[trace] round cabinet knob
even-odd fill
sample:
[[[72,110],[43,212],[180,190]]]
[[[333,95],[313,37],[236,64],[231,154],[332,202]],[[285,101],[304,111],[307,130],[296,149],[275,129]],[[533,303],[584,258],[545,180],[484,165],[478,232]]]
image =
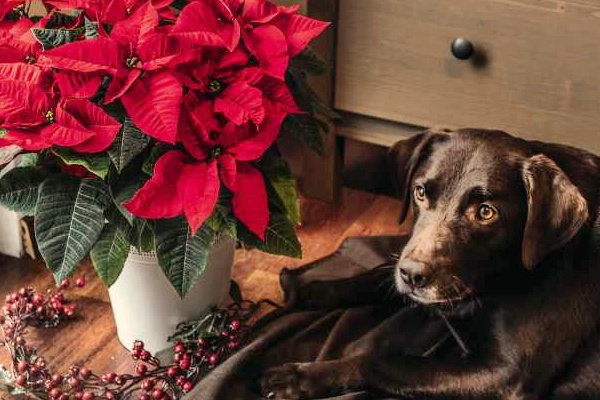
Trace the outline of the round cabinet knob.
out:
[[[473,44],[468,40],[464,38],[457,38],[452,41],[451,46],[451,51],[453,55],[456,59],[462,60],[466,60],[472,57],[475,51]]]

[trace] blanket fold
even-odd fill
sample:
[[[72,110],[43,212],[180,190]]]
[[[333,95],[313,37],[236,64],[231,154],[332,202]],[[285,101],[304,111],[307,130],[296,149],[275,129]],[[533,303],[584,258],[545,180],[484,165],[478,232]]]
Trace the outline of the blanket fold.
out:
[[[452,340],[447,325],[442,318],[434,318],[420,307],[411,307],[395,291],[393,284],[393,255],[400,252],[407,241],[406,237],[379,236],[375,237],[355,237],[347,239],[334,254],[293,270],[286,269],[282,270],[280,279],[285,301],[284,307],[274,311],[257,322],[250,342],[243,348],[215,369],[187,396],[191,399],[208,400],[255,400],[262,399],[259,389],[259,381],[262,371],[269,367],[291,362],[325,361],[352,357],[372,349],[383,335],[393,332],[406,344],[401,351],[405,354],[428,357],[446,347],[456,348],[456,342]],[[390,397],[372,390],[362,390],[328,398],[332,400],[384,400]],[[372,285],[374,275],[377,281],[384,284]]]

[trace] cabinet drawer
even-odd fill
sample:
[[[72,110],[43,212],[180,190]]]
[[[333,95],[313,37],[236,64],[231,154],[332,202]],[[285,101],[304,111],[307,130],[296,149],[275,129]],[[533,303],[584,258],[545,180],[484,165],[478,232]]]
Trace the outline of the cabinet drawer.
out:
[[[341,110],[415,125],[430,126],[498,128],[527,138],[571,144],[600,153],[600,0],[572,1],[515,0],[339,0],[339,14],[335,106]],[[457,37],[467,38],[476,46],[475,59],[464,61],[456,60],[450,52],[450,43]]]

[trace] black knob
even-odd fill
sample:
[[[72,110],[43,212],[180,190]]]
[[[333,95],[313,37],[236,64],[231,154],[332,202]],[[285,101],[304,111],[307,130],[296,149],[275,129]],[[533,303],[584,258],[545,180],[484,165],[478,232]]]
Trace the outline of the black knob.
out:
[[[473,44],[468,40],[464,38],[457,38],[452,41],[451,47],[451,51],[454,57],[460,60],[466,60],[472,57],[475,51]]]

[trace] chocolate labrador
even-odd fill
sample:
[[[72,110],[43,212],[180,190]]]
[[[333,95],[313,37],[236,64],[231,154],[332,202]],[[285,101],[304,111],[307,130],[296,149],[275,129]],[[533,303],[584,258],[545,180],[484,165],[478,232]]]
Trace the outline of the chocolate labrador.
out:
[[[397,292],[421,306],[436,311],[447,321],[453,321],[452,330],[464,351],[460,356],[452,352],[442,356],[421,357],[403,354],[392,330],[373,340],[370,350],[357,357],[335,361],[288,364],[270,369],[263,375],[261,386],[266,397],[280,399],[311,399],[335,395],[350,389],[373,389],[399,398],[448,399],[600,399],[600,226],[598,215],[600,192],[600,158],[586,151],[562,145],[523,140],[499,131],[464,129],[455,131],[428,131],[396,144],[390,154],[403,206],[400,220],[413,216],[412,232],[393,269]],[[376,288],[382,272],[377,271],[369,284]]]

